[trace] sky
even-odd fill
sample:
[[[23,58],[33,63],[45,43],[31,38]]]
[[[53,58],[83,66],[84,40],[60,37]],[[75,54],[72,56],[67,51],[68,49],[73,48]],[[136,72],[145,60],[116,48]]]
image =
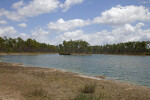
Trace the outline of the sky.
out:
[[[86,41],[93,45],[101,45],[132,41],[146,41],[150,40],[150,0],[0,0],[0,36],[3,37],[5,36],[13,38],[21,37],[25,40],[29,38],[35,39],[39,42],[44,43],[55,45],[61,44],[64,40],[69,41],[70,39],[75,40],[81,39]]]

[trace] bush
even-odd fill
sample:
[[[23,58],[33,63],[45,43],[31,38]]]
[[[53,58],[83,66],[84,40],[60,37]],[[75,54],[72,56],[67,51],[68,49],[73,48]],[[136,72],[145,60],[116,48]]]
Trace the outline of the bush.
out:
[[[84,88],[82,89],[82,93],[94,93],[95,92],[96,84],[86,84]]]

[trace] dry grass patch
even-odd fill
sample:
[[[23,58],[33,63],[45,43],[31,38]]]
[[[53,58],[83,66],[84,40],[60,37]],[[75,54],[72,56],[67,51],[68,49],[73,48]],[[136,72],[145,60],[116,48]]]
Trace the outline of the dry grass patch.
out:
[[[38,77],[44,78],[46,76],[45,72],[41,71],[42,72],[36,72],[32,71],[32,75]]]
[[[39,100],[51,100],[50,95],[49,95],[47,90],[42,88],[43,87],[32,87],[25,95],[26,99],[29,100],[34,100],[32,99]]]
[[[100,97],[96,97],[95,95],[89,94],[79,94],[73,99],[69,99],[72,100],[100,100]]]
[[[88,98],[90,98],[89,100],[150,100],[150,90],[149,88],[141,87],[129,84],[116,82],[105,80],[98,80],[82,77],[81,78],[78,74],[56,70],[44,68],[32,67],[22,67],[10,64],[11,63],[6,63],[0,62],[0,88],[1,92],[6,92],[9,94],[15,93],[14,98],[18,93],[27,100],[79,100],[88,100]],[[19,100],[24,100],[20,98]],[[0,97],[2,96],[0,93]],[[13,100],[17,100],[19,99],[15,99]]]
[[[32,97],[33,96],[46,97],[48,96],[48,92],[44,89],[41,87],[34,87],[36,88],[32,88],[29,92],[28,94],[27,92],[27,96]]]

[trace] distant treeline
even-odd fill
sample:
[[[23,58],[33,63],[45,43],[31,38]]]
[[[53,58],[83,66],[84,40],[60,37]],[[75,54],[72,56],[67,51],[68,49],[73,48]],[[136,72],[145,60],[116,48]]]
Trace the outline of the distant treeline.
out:
[[[60,44],[59,47],[59,53],[62,54],[80,53],[86,53],[90,54],[88,53],[97,54],[134,54],[141,55],[139,54],[146,55],[150,55],[150,41],[134,42],[121,43],[109,45],[109,44],[101,46],[100,45],[94,46],[90,46],[87,42],[82,40],[78,40],[74,41],[70,40],[71,41],[63,41],[63,44]]]
[[[63,41],[63,44],[59,44],[58,46],[51,45],[43,43],[40,43],[33,39],[27,39],[26,41],[19,37],[14,39],[13,38],[9,38],[5,37],[4,38],[0,37],[0,52],[42,52],[51,53],[55,53],[59,52],[59,54],[73,54],[71,53],[84,54],[82,53],[87,54],[130,54],[141,55],[139,54],[146,55],[150,55],[150,41],[135,42],[131,42],[121,43],[109,45],[110,44],[104,45],[98,45],[92,46],[87,42],[82,40],[78,40],[72,41],[73,40],[67,41]]]
[[[137,42],[131,42],[121,43],[109,45],[107,44],[108,45],[98,46],[92,46],[92,53],[98,54],[102,54],[100,53],[105,54],[136,54],[134,55],[138,54],[137,55],[141,54],[146,55],[150,55],[150,41],[145,41],[139,42],[139,41]]]
[[[63,44],[59,44],[59,54],[68,55],[70,55],[72,53],[84,53],[89,54],[87,53],[92,53],[92,48],[88,42],[82,40],[78,40],[74,41],[70,40],[71,41],[63,41]]]
[[[51,52],[49,53],[54,52],[58,52],[58,47],[53,45],[49,45],[44,43],[40,43],[33,39],[28,39],[25,41],[21,38],[19,37],[14,39],[5,37],[4,38],[0,37],[0,52]]]

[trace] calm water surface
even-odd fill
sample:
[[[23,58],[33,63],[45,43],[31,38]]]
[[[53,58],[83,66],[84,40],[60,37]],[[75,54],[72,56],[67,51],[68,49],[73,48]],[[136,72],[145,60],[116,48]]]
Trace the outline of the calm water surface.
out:
[[[63,69],[66,70],[79,73],[85,75],[91,76],[96,75],[100,75],[108,77],[111,79],[114,79],[122,81],[129,82],[135,84],[146,86],[150,87],[150,56],[132,56],[112,55],[99,55],[79,56],[70,56],[54,54],[48,54],[44,55],[14,55],[0,56],[0,58],[3,58],[3,60],[1,61],[8,62],[22,63],[26,65],[39,66],[51,68]]]

